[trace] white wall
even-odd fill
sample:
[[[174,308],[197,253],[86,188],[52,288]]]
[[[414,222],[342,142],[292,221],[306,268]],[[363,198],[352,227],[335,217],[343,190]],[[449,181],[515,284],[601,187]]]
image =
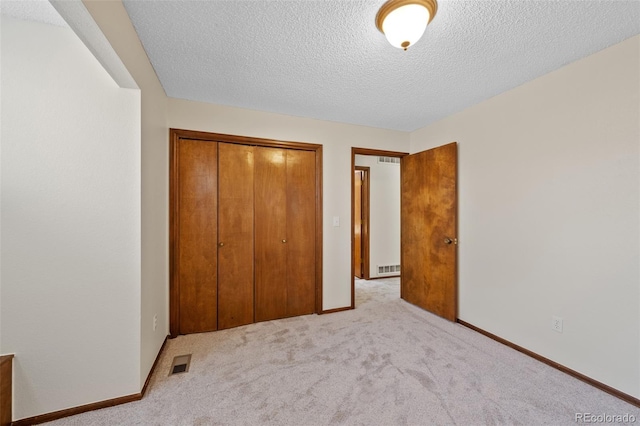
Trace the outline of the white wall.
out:
[[[393,163],[378,163],[378,156],[356,155],[355,165],[370,167],[370,222],[369,226],[370,252],[370,278],[378,277],[377,265],[400,265],[400,165]]]
[[[266,138],[281,140],[323,144],[323,310],[351,306],[351,233],[350,226],[351,204],[351,147],[357,147],[404,151],[408,150],[409,140],[408,133],[289,116],[168,98],[168,127]],[[333,216],[340,216],[340,227],[332,227]]]
[[[121,1],[84,1],[85,5],[134,79],[141,90],[142,113],[141,117],[142,185],[141,213],[142,217],[142,254],[141,307],[140,388],[144,385],[163,342],[169,331],[168,304],[169,271],[168,250],[169,239],[168,228],[168,186],[169,154],[168,129],[166,121],[166,96],[139,40]],[[157,314],[157,329],[153,329],[153,319]]]
[[[14,353],[14,418],[18,419],[138,392],[140,369],[140,94],[138,90],[120,89],[70,29],[24,22],[3,17],[1,31],[2,54],[1,165],[2,306],[1,353]]]
[[[454,141],[459,143],[459,318],[633,396],[640,397],[640,300],[639,251],[640,35],[628,40],[498,96],[411,134],[411,153]],[[564,317],[564,332],[560,334],[550,329],[551,315]]]

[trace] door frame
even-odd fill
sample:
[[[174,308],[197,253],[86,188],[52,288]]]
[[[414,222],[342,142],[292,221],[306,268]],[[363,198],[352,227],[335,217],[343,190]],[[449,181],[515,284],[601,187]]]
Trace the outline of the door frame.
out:
[[[354,191],[355,178],[354,176],[356,168],[355,161],[355,156],[358,155],[379,156],[394,157],[399,157],[402,162],[402,157],[410,154],[406,152],[391,151],[365,148],[352,147],[351,150],[351,224],[350,232],[351,238],[351,269],[350,273],[351,279],[351,309],[355,309],[355,265],[354,258],[355,254],[354,249],[355,240],[353,231],[354,225],[355,200]]]
[[[370,248],[369,229],[370,207],[370,167],[362,166],[355,166],[354,170],[363,172],[361,207],[361,241],[362,243],[361,252],[363,279],[370,280]],[[355,193],[353,211],[355,212]],[[354,261],[354,272],[355,270],[355,259]]]
[[[183,139],[214,142],[219,142],[246,145],[290,149],[309,151],[315,152],[316,177],[315,182],[315,199],[316,203],[315,216],[316,227],[315,264],[316,271],[315,282],[315,309],[314,313],[322,313],[323,288],[322,281],[323,242],[322,235],[323,228],[322,179],[322,145],[309,143],[277,140],[225,134],[169,128],[169,135],[169,273],[169,311],[170,333],[171,337],[179,336],[179,287],[177,270],[178,236],[178,170],[177,163],[178,159],[177,150],[179,140]]]

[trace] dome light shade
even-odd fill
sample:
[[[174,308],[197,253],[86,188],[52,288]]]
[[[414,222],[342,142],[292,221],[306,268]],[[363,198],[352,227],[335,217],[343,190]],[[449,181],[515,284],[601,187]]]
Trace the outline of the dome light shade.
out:
[[[420,39],[424,32],[428,23],[432,20],[437,10],[437,4],[436,0],[388,0],[380,9],[376,17],[376,26],[386,37],[389,42],[392,46],[406,50]]]

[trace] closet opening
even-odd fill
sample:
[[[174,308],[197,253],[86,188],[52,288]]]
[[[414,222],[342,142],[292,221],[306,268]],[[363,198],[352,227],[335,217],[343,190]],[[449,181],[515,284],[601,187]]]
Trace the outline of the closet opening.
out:
[[[322,145],[173,129],[170,129],[170,331],[172,336],[225,329],[257,322],[322,312]]]

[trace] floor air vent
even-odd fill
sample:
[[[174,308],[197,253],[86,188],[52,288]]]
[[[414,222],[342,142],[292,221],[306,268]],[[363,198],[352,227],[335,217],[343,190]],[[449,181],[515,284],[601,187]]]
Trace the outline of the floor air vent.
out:
[[[174,357],[171,367],[169,375],[172,375],[180,373],[188,372],[189,370],[190,362],[191,358],[191,354],[183,355]]]

